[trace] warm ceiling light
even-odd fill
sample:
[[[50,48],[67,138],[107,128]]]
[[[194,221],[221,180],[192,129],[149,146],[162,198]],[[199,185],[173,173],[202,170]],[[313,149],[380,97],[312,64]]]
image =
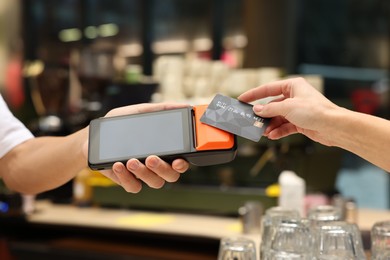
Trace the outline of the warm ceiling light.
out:
[[[65,29],[60,31],[59,34],[59,39],[64,42],[66,42],[77,41],[81,39],[82,35],[80,30],[76,28],[72,28],[68,29]]]
[[[98,35],[98,30],[96,26],[89,26],[85,28],[84,33],[85,37],[89,39],[95,39]]]
[[[98,29],[99,31],[99,35],[102,37],[108,37],[117,35],[119,31],[119,29],[117,25],[113,23],[108,23],[110,24],[104,24],[100,25]]]

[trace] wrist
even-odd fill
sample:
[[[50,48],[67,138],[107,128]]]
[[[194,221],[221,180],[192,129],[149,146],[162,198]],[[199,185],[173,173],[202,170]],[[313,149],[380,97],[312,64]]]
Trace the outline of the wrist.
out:
[[[351,111],[342,107],[336,106],[331,109],[325,110],[323,118],[323,132],[327,137],[330,146],[339,147],[343,148],[343,145],[350,134],[348,129],[349,129],[350,122],[349,121],[351,117]]]
[[[76,148],[75,152],[76,160],[80,166],[80,167],[84,168],[88,166],[88,127],[85,128],[80,130],[71,135],[73,139],[73,144],[72,146]]]
[[[332,146],[334,146],[349,150],[352,147],[356,146],[359,141],[355,136],[356,132],[361,124],[359,121],[361,120],[357,112],[341,107],[329,113],[329,115],[327,131],[332,140],[331,139]]]

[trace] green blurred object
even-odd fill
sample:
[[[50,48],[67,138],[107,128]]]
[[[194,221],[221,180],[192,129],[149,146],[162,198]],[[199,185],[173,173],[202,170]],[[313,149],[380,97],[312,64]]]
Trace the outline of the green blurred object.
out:
[[[100,206],[105,207],[114,207],[129,208],[151,210],[160,210],[175,211],[191,213],[226,215],[232,215],[236,216],[238,213],[238,209],[248,201],[260,201],[265,209],[276,205],[276,198],[270,198],[265,195],[265,190],[261,189],[243,188],[230,188],[222,189],[215,187],[206,187],[179,185],[174,185],[161,189],[153,189],[145,187],[140,193],[136,194],[127,193],[121,186],[101,187],[93,187],[93,201]]]
[[[139,65],[128,65],[125,70],[124,77],[126,83],[131,84],[137,84],[141,82],[142,76],[142,67]]]

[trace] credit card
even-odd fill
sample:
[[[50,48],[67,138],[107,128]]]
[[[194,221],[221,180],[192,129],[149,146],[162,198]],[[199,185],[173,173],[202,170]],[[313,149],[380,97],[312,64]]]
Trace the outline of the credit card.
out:
[[[263,134],[267,125],[269,120],[258,116],[253,111],[253,105],[240,101],[236,99],[219,94],[217,94],[213,99],[200,119],[202,123],[213,126],[217,128],[237,135],[253,141],[258,142]]]

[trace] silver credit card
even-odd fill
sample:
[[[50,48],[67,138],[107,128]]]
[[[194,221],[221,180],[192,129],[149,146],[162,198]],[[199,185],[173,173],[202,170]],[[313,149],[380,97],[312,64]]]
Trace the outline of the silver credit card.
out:
[[[264,132],[269,120],[258,116],[253,111],[253,106],[250,104],[242,102],[236,99],[219,94],[217,94],[208,106],[200,121],[204,123],[248,139],[256,142],[259,141]]]

